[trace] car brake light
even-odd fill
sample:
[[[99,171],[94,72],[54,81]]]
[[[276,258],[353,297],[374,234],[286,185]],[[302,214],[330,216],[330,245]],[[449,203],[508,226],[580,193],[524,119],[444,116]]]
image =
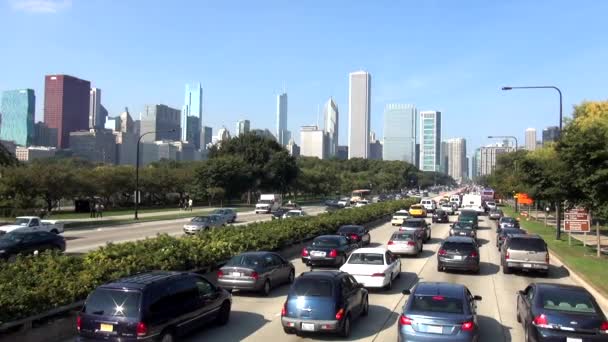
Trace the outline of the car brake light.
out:
[[[143,336],[147,334],[148,333],[148,329],[145,323],[141,322],[140,322],[137,324],[136,331],[137,336]]]
[[[358,240],[359,238],[359,236],[355,234],[352,234],[351,233],[350,238],[354,240]]]
[[[475,325],[473,321],[468,321],[461,324],[463,325],[461,327],[462,331],[471,331],[473,330]]]
[[[394,245],[394,242],[391,240],[389,240],[387,244],[388,245]]]
[[[281,310],[281,316],[286,316],[287,314],[287,302],[285,302]]]
[[[399,322],[400,325],[410,325],[412,324],[412,320],[406,316],[402,314],[400,317]]]
[[[336,249],[332,249],[329,253],[328,256],[332,258],[334,258],[338,256],[338,253]]]
[[[301,256],[305,257],[309,255],[309,253],[307,249],[305,248],[303,248],[301,254]]]
[[[372,274],[372,277],[384,277],[386,276],[385,273],[376,273]]]
[[[550,257],[548,252],[547,251],[545,259],[546,263],[549,263],[550,261]]]
[[[604,321],[606,322],[602,322],[600,327],[600,331],[603,333],[604,333],[608,334],[608,321]]]
[[[409,246],[415,246],[415,243],[412,241],[408,241],[407,244]]]
[[[336,320],[338,320],[338,321],[342,319],[344,315],[344,309],[339,309],[335,316]]]
[[[478,253],[476,251],[472,251],[470,254],[470,257],[478,257]]]
[[[543,314],[537,316],[533,319],[533,323],[535,326],[544,327],[548,326],[548,321],[545,315]]]
[[[78,331],[80,331],[82,323],[82,320],[80,315],[78,315],[76,319],[76,326]]]
[[[257,281],[259,278],[259,274],[256,272],[252,272],[251,274],[251,278],[253,278]]]
[[[508,251],[507,251],[505,255],[505,259],[509,259],[510,257],[510,255]]]
[[[447,255],[447,251],[444,249],[440,249],[438,253],[440,255]]]
[[[444,297],[442,296],[433,296],[432,299],[436,301],[440,301],[444,300]]]
[[[217,273],[217,278],[221,278],[225,275],[224,274],[222,270],[218,270]]]

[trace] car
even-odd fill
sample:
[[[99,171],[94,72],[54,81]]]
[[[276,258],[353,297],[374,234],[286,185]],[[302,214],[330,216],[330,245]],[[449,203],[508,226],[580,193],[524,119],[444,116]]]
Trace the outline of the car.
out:
[[[475,240],[471,237],[451,236],[443,241],[437,253],[437,271],[439,272],[450,269],[471,271],[477,274],[480,270],[480,264],[479,247]]]
[[[429,198],[423,198],[422,200],[421,198],[420,204],[425,208],[427,212],[434,212],[437,208],[436,202],[433,199]]]
[[[415,205],[411,205],[409,209],[409,213],[412,217],[417,218],[423,218],[427,216],[427,211],[425,207],[419,204],[413,204]]]
[[[365,206],[369,204],[370,203],[366,200],[359,200],[355,205],[356,208]]]
[[[546,276],[549,271],[550,259],[547,245],[543,239],[537,235],[509,235],[504,241],[501,250],[501,263],[504,274],[510,274],[513,269],[517,269],[527,271],[537,271]]]
[[[289,202],[283,205],[283,207],[287,208],[291,210],[298,210],[302,209],[297,203],[290,201]]]
[[[500,218],[498,223],[497,230],[503,229],[506,228],[520,228],[520,225],[518,220],[512,217],[504,217]]]
[[[389,251],[395,255],[418,255],[422,252],[423,248],[423,239],[419,237],[419,234],[416,234],[415,231],[409,231],[397,231],[392,234],[390,239],[387,243],[387,247]]]
[[[269,294],[272,288],[287,283],[292,283],[295,278],[295,267],[291,262],[287,261],[277,253],[264,251],[242,253],[233,257],[223,266],[217,271],[217,285],[229,291],[236,290],[245,290],[261,292],[265,297]]]
[[[489,210],[489,218],[492,220],[498,220],[503,217],[504,214],[503,213],[501,209],[496,208]]]
[[[468,223],[461,222],[457,222],[452,225],[450,230],[449,232],[449,236],[463,236],[472,238],[477,241],[477,233],[476,229],[473,228],[472,224]]]
[[[221,208],[213,211],[212,214],[222,216],[225,222],[228,223],[233,223],[236,221],[237,215],[236,211],[234,209],[228,208]]]
[[[212,226],[215,227],[222,227],[227,225],[228,223],[228,216],[221,214],[217,214],[214,213],[207,215],[212,223],[213,223]]]
[[[498,250],[499,251],[500,251],[504,241],[508,236],[513,235],[525,235],[526,231],[519,228],[505,228],[500,230],[497,234],[496,241],[496,246]]]
[[[337,205],[340,207],[351,207],[350,198],[340,198],[342,199],[338,200]]]
[[[366,246],[370,244],[371,240],[371,236],[368,229],[363,226],[357,225],[345,225],[338,228],[337,234],[347,237],[351,243],[355,243],[359,245],[359,247]]]
[[[440,209],[444,211],[449,215],[453,215],[455,214],[455,210],[452,204],[453,203],[448,202],[444,202],[446,203],[441,204]]]
[[[447,212],[441,209],[439,209],[435,211],[432,216],[432,222],[435,223],[449,223],[449,216]]]
[[[324,266],[339,267],[343,265],[352,251],[357,248],[357,244],[352,242],[344,236],[338,235],[324,235],[314,238],[310,244],[302,249],[301,254],[301,261],[308,266],[312,267],[317,266]]]
[[[417,218],[411,218],[413,219],[408,219],[404,221],[404,222],[399,229],[401,231],[416,231],[423,242],[429,241],[431,237],[431,226],[427,223],[425,219]]]
[[[410,213],[406,210],[399,210],[393,214],[393,216],[391,220],[391,225],[395,226],[397,225],[398,226],[402,225],[403,221],[406,219],[411,218],[411,217]]]
[[[401,262],[399,258],[394,256],[386,247],[376,247],[374,248],[360,248],[352,252],[345,264],[340,267],[341,271],[346,272],[352,275],[358,283],[362,284],[367,288],[379,288],[392,289],[393,280],[400,277],[401,271]]]
[[[486,201],[485,204],[489,211],[490,210],[497,209],[497,205],[496,202],[492,201]]]
[[[271,212],[271,219],[274,220],[278,219],[282,219],[283,217],[290,209],[282,207]]]
[[[64,237],[54,233],[43,231],[23,231],[18,230],[0,235],[0,260],[12,261],[19,255],[37,255],[42,252],[47,251],[56,251],[61,252],[65,251],[66,245]]]
[[[591,341],[608,341],[608,321],[595,299],[586,289],[580,286],[550,283],[532,283],[523,290],[518,292],[516,318],[523,325],[525,340],[530,341]]]
[[[231,294],[225,290],[214,285],[201,275],[186,272],[154,271],[139,274],[120,279],[101,285],[90,293],[77,317],[76,323],[78,335],[77,341],[171,341],[207,323],[226,324],[229,320],[232,302]]]
[[[466,209],[468,210],[461,210],[459,215],[458,218],[457,222],[467,223],[472,224],[472,225],[474,229],[478,229],[478,225],[479,221],[478,216],[476,211]]]
[[[306,213],[302,210],[289,210],[284,214],[283,219],[291,218],[296,217],[302,217],[306,216]]]
[[[224,218],[218,215],[210,215],[206,216],[199,216],[195,217],[189,222],[183,226],[183,229],[186,234],[194,234],[201,231],[205,231],[211,228],[215,228],[224,226],[225,224]]]
[[[403,290],[403,295],[410,295],[402,309],[402,313],[398,320],[398,341],[402,342],[409,341],[417,342],[436,341],[465,342],[477,342],[480,338],[480,330],[477,315],[477,302],[482,300],[481,296],[473,295],[465,285],[443,282],[420,282],[411,290]]]
[[[281,323],[286,334],[319,333],[336,333],[344,337],[350,337],[353,321],[362,316],[367,316],[369,312],[368,290],[358,283],[353,276],[341,271],[313,271],[304,273],[296,279],[290,288],[285,302],[281,310]]]

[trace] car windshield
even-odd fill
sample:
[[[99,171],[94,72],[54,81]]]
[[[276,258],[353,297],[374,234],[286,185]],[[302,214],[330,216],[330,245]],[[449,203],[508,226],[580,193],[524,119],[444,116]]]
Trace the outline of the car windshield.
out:
[[[475,250],[475,245],[474,247],[473,243],[461,242],[447,241],[442,245],[442,249],[453,251],[457,250],[462,252],[463,251],[471,251]]]
[[[426,295],[422,296],[415,295],[412,302],[411,309],[413,311],[421,311],[442,313],[463,314],[463,303],[462,299],[456,298],[446,297],[438,295],[434,296],[430,296]]]
[[[28,225],[30,220],[29,219],[21,218],[17,218],[15,221],[15,225],[26,226]]]
[[[195,217],[190,221],[193,222],[206,222],[210,219],[209,218],[205,216],[201,216],[199,217]]]
[[[260,200],[259,199],[258,204],[269,204],[273,202],[269,200],[268,200]]]
[[[353,253],[348,260],[348,264],[359,264],[380,265],[384,265],[384,255],[377,253]]]
[[[542,304],[543,308],[549,310],[567,312],[589,314],[597,314],[596,309],[590,296],[586,293],[581,291],[565,289],[546,289],[542,291],[541,290],[539,299]]]
[[[508,217],[504,217],[501,222],[502,223],[507,223],[512,224],[517,222],[514,218]]]
[[[509,234],[513,235],[514,234],[525,234],[525,231],[522,230],[517,228],[505,228],[501,230],[500,234],[504,236]]]
[[[255,255],[250,255],[244,254],[246,255],[238,255],[230,259],[225,265],[228,266],[243,266],[254,267],[261,264],[263,259],[259,256]]]
[[[326,279],[319,279],[302,277],[297,279],[295,283],[291,289],[291,294],[300,297],[331,297],[333,292],[333,286],[331,281]]]
[[[477,213],[472,211],[461,211],[460,216],[460,217],[467,218],[477,217]]]
[[[363,229],[362,227],[354,226],[345,226],[339,228],[338,233],[350,234],[351,233],[361,233]]]
[[[418,205],[413,205],[409,208],[412,210],[418,210],[422,209],[422,206]]]
[[[20,242],[23,238],[23,234],[22,233],[18,233],[12,232],[14,233],[9,233],[1,235],[0,236],[0,241]]]
[[[395,213],[394,216],[395,217],[401,218],[402,217],[408,217],[409,215],[409,213]]]
[[[225,214],[224,210],[220,209],[217,209],[213,211],[213,214],[220,215],[221,215]]]
[[[288,212],[287,215],[289,217],[297,216],[301,216],[301,213],[299,212]]]
[[[418,228],[422,227],[422,222],[424,221],[418,220],[406,220],[402,225],[402,227],[413,228]]]
[[[410,241],[414,240],[414,234],[410,232],[397,232],[399,233],[395,233],[391,236],[391,240],[404,241]]]
[[[139,304],[141,296],[139,292],[110,289],[96,289],[87,299],[85,305],[83,308],[83,312],[93,315],[135,318],[139,317]]]
[[[546,246],[545,242],[541,239],[535,238],[511,238],[509,244],[509,249],[516,250],[530,251],[541,252],[546,252]]]
[[[473,228],[473,226],[468,224],[456,223],[455,223],[453,227],[453,229],[462,230],[472,230]]]
[[[335,247],[339,246],[339,240],[335,238],[316,238],[312,243],[313,248],[314,247]]]

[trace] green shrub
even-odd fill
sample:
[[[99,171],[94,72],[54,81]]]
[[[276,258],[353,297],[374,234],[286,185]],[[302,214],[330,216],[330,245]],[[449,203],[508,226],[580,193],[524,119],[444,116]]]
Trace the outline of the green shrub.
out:
[[[0,262],[0,322],[8,322],[36,314],[86,298],[87,294],[100,284],[135,273],[158,269],[165,270],[189,270],[213,266],[241,252],[252,250],[274,250],[283,248],[308,238],[323,234],[334,233],[339,226],[346,224],[364,224],[401,209],[409,207],[416,200],[406,200],[378,203],[359,208],[337,211],[313,216],[253,223],[247,225],[204,232],[191,237],[174,237],[164,234],[138,241],[107,245],[80,257],[45,253],[36,257],[20,257],[13,263]]]

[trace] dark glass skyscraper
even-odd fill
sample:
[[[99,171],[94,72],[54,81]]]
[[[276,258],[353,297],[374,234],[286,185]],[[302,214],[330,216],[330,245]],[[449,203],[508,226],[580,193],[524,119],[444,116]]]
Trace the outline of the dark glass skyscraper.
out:
[[[69,133],[82,130],[88,130],[89,126],[89,110],[90,88],[90,83],[91,82],[67,75],[47,75],[45,78],[44,121],[47,127],[57,129],[58,140],[57,145],[60,148],[69,148]]]
[[[33,144],[35,129],[34,130],[35,104],[35,99],[34,90],[30,89],[23,89],[19,90],[3,91],[0,106],[0,113],[2,113],[2,121],[0,127],[0,140],[14,141],[17,145],[28,146]]]

